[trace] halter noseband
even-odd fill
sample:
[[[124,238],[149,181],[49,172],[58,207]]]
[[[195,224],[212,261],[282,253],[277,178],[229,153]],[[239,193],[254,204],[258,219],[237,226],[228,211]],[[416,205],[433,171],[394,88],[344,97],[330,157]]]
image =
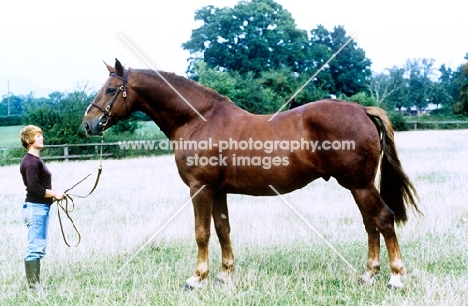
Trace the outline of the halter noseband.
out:
[[[99,126],[100,126],[104,129],[108,122],[112,114],[111,109],[113,105],[116,101],[121,90],[123,93],[122,97],[126,98],[127,94],[126,90],[128,75],[128,70],[126,70],[125,77],[122,77],[113,72],[112,72],[108,75],[116,77],[119,79],[123,81],[123,83],[119,88],[119,92],[116,93],[111,101],[106,107],[105,109],[101,106],[96,104],[93,102],[90,103],[90,106],[93,106],[97,108],[103,112],[103,114],[99,119]],[[125,106],[127,107],[127,105],[125,102]]]

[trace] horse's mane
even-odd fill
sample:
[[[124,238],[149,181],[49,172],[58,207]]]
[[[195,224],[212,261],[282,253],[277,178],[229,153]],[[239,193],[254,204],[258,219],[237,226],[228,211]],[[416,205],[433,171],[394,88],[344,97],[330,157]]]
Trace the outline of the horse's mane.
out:
[[[202,90],[210,93],[215,96],[218,100],[222,100],[227,102],[234,103],[229,97],[221,95],[215,90],[211,88],[205,86],[193,80],[183,76],[181,76],[171,72],[159,71],[158,72],[162,74],[166,79],[169,79],[173,82],[168,81],[172,84],[177,83],[181,83],[187,86],[194,86]],[[152,76],[156,74],[154,70],[140,69],[135,69],[133,70],[143,74],[149,75],[153,75]]]

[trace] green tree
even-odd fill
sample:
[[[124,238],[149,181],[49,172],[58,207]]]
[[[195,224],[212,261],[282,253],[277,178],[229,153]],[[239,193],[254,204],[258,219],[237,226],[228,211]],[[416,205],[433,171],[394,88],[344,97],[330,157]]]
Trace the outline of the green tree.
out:
[[[81,122],[84,113],[90,102],[94,100],[95,93],[89,93],[86,87],[78,88],[74,92],[68,93],[54,92],[50,94],[48,98],[41,98],[37,99],[31,94],[25,100],[26,110],[23,119],[23,124],[33,124],[38,126],[47,132],[47,144],[66,144],[85,143],[94,140],[88,137],[82,127]],[[133,134],[139,125],[135,114],[124,120],[121,120],[114,125],[106,133],[112,137],[119,137],[123,134]]]
[[[407,94],[409,89],[408,81],[405,77],[405,69],[394,66],[394,67],[389,70],[390,75],[393,83],[394,83],[396,88],[394,92],[390,95],[385,103],[387,110],[392,110],[396,109],[400,110],[404,107],[408,109],[413,105],[410,99],[407,99]]]
[[[4,97],[0,103],[0,116],[15,115],[22,115],[24,106],[25,98],[22,96],[10,95],[8,96],[4,96]]]
[[[430,78],[434,76],[434,66],[433,68],[434,60],[432,59],[415,59],[413,60],[408,60],[406,64],[406,72],[408,75],[408,83],[406,99],[411,101],[411,105],[416,106],[418,112],[424,110],[427,106],[431,98],[431,94],[433,86],[433,82]]]
[[[329,83],[328,89],[329,93],[337,95],[343,94],[349,97],[367,89],[371,72],[370,67],[371,61],[365,57],[365,51],[358,47],[356,42],[351,40],[336,56],[329,64],[329,68],[322,72],[317,76],[318,82],[322,87]],[[321,66],[324,63],[342,48],[350,39],[343,26],[337,26],[330,32],[322,26],[318,26],[317,28],[311,31],[310,46],[313,49],[308,52],[315,55],[320,62],[317,66]],[[326,47],[326,54],[324,47]]]
[[[270,90],[263,88],[259,79],[254,77],[254,72],[249,72],[242,75],[238,72],[235,71],[231,72],[222,71],[204,66],[197,65],[198,69],[203,66],[204,71],[197,71],[200,75],[200,83],[215,90],[231,99],[238,106],[252,113],[260,114],[269,113],[276,110],[275,105],[274,93]]]
[[[466,63],[462,65],[460,69],[461,71],[460,79],[462,80],[461,82],[462,84],[460,88],[459,102],[461,105],[462,112],[464,115],[468,115],[468,63]],[[465,57],[466,60],[468,60],[468,52]]]
[[[66,143],[70,144],[86,142],[87,137],[84,131],[81,127],[81,121],[84,111],[93,97],[82,91],[78,91],[65,95],[57,92],[50,94],[49,99],[43,100],[36,99],[29,97],[28,105],[26,109],[26,114],[23,120],[23,124],[33,124],[39,126],[45,131],[47,131],[47,144],[62,144]]]
[[[458,101],[460,85],[459,80],[460,71],[453,71],[450,67],[446,67],[444,63],[439,69],[440,75],[438,79],[438,83],[444,90],[449,96],[442,104],[448,108],[452,108],[454,104]]]
[[[448,106],[449,110],[453,104],[453,100],[452,96],[448,93],[446,88],[440,81],[438,82],[434,82],[431,89],[430,95],[430,99],[431,103],[436,104],[438,109],[440,105],[444,106]]]
[[[378,106],[378,105],[374,97],[371,96],[364,92],[360,92],[350,97],[343,96],[339,96],[339,98],[346,101],[355,102],[361,105],[366,106]]]
[[[370,71],[370,61],[365,57],[365,53],[352,41],[335,57],[337,53],[349,39],[343,26],[335,27],[332,33],[320,25],[308,35],[306,31],[297,29],[291,14],[273,0],[240,1],[234,8],[219,8],[208,6],[196,11],[195,20],[204,22],[200,27],[192,31],[192,37],[181,46],[191,53],[188,70],[189,77],[215,89],[220,93],[228,96],[246,109],[255,113],[263,113],[269,110],[276,111],[275,107],[283,105],[315,73],[330,59],[334,59],[319,74],[314,80],[295,97],[295,102],[299,104],[323,98],[332,94],[343,94],[350,96],[366,89]],[[214,75],[223,77],[219,81],[213,80]],[[245,93],[247,97],[241,97],[238,93]],[[199,65],[202,61],[207,69]],[[254,92],[248,92],[245,88],[250,88]],[[218,74],[228,72],[229,76]]]
[[[307,47],[307,31],[297,29],[290,13],[282,8],[279,4],[272,0],[253,0],[249,1],[241,1],[232,8],[217,8],[210,5],[196,11],[195,20],[202,21],[203,25],[197,29],[193,30],[190,40],[181,46],[192,54],[188,70],[190,74],[196,62],[202,60],[211,68],[218,67],[222,70],[235,71],[242,73],[253,72],[256,78],[263,71],[285,67],[289,67],[294,71],[299,72],[304,70],[305,57],[302,50]]]
[[[49,94],[49,101],[53,104],[59,104],[62,99],[64,98],[65,94],[61,92],[56,91]]]
[[[220,71],[219,67],[212,68],[208,68],[206,63],[204,61],[200,61],[195,64],[193,72],[196,76],[196,81],[206,86],[215,90],[220,94],[229,97],[233,97],[234,93],[236,89],[236,81],[234,77],[229,73]]]
[[[404,98],[406,90],[406,83],[404,77],[404,69],[395,67],[386,69],[384,72],[374,74],[370,79],[368,87],[369,94],[375,99],[377,105],[388,110],[393,110],[396,108],[408,107],[410,105],[405,105],[405,100]]]
[[[221,71],[217,67],[213,68],[209,68],[204,62],[199,62],[195,65],[194,72],[198,77],[197,79],[200,83],[215,90],[220,94],[229,97],[235,104],[252,113],[263,114],[276,112],[282,105],[286,103],[299,88],[307,81],[304,75],[299,75],[294,73],[287,67],[276,70],[263,71],[260,77],[255,78],[253,72],[242,74],[236,71]],[[296,104],[302,104],[323,98],[326,94],[313,86],[309,86],[300,92],[295,98]]]

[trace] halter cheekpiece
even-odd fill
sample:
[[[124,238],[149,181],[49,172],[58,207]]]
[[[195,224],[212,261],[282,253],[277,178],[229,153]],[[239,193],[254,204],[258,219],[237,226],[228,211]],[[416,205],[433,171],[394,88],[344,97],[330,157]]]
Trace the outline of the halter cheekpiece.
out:
[[[122,92],[123,99],[124,98],[126,98],[127,94],[126,89],[128,77],[128,70],[127,69],[125,73],[125,77],[118,76],[115,72],[111,72],[109,75],[117,78],[123,81],[123,83],[119,88],[119,90],[114,96],[110,103],[104,108],[101,106],[92,102],[91,105],[97,108],[103,112],[103,114],[99,119],[99,126],[100,126],[104,129],[108,122],[110,117],[112,116],[111,109],[113,105],[116,101],[118,97],[120,92]],[[125,103],[125,104],[127,108],[127,104]]]

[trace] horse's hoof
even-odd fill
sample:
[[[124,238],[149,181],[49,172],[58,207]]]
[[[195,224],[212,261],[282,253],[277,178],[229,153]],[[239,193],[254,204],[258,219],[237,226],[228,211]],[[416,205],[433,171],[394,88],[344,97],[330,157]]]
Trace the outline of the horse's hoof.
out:
[[[390,276],[390,280],[388,284],[387,283],[387,288],[392,289],[400,289],[404,287],[403,283],[401,281],[401,275],[397,274]]]
[[[186,291],[190,291],[202,288],[202,285],[200,284],[195,285],[191,285],[187,283],[183,286],[183,290]]]
[[[369,277],[364,275],[360,277],[359,280],[362,285],[369,285],[371,286],[375,284],[376,282],[376,281],[375,277]]]
[[[400,283],[388,283],[387,286],[388,289],[395,290],[402,289],[404,287],[403,283],[399,282]]]
[[[192,277],[188,279],[187,280],[183,288],[184,288],[185,291],[190,291],[196,289],[202,288],[202,284],[200,283],[196,277]]]
[[[231,282],[231,278],[229,274],[225,272],[220,272],[217,276],[213,283],[216,285],[221,285],[230,284]]]
[[[402,284],[401,286],[396,286],[389,283],[388,285],[387,283],[387,288],[391,290],[398,290],[403,288]]]
[[[225,282],[218,278],[217,278],[213,281],[213,285],[217,286],[221,286],[225,284]]]

